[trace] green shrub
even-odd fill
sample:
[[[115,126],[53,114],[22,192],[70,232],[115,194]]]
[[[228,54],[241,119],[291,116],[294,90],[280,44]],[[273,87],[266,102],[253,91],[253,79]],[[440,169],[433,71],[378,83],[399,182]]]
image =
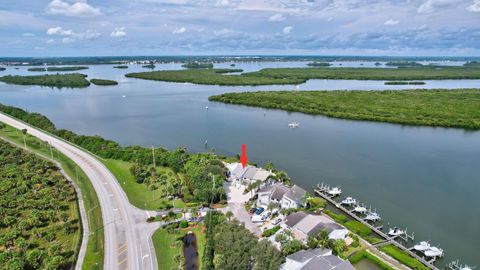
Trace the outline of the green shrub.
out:
[[[187,228],[188,226],[188,221],[184,220],[181,220],[180,223],[180,227],[183,228]]]
[[[408,254],[395,246],[391,245],[387,245],[387,246],[380,247],[379,249],[392,257],[401,263],[411,268],[411,269],[422,270],[428,270],[429,268],[424,265],[416,259],[412,257]]]
[[[330,210],[327,209],[323,211],[326,214],[336,221],[336,222],[344,224],[347,220],[347,217],[341,214],[336,214],[334,213]]]
[[[372,230],[367,226],[360,222],[351,220],[353,221],[349,221],[344,224],[345,226],[346,227],[353,232],[361,236],[361,237],[365,237],[371,234],[372,232]]]
[[[276,226],[266,230],[262,233],[262,237],[268,237],[275,234],[279,229],[280,231],[280,226],[278,225]]]

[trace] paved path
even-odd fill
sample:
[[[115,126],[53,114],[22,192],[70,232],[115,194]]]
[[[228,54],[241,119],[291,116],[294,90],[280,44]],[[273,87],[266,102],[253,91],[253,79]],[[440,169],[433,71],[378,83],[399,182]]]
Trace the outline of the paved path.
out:
[[[48,134],[2,113],[0,113],[0,121],[5,123],[18,129],[27,129],[29,134],[49,143],[59,151],[72,160],[83,170],[92,183],[97,194],[102,212],[104,231],[105,248],[104,269],[125,269],[136,270],[157,269],[155,253],[151,238],[155,230],[160,226],[158,222],[154,223],[147,223],[146,218],[156,213],[152,211],[145,211],[132,206],[129,202],[125,193],[112,173],[96,158],[91,154],[58,138]]]

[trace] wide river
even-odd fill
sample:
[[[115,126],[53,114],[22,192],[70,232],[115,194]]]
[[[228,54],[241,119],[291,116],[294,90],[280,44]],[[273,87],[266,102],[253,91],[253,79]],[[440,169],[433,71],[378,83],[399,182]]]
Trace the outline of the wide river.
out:
[[[16,106],[48,116],[57,126],[83,134],[97,134],[125,145],[162,146],[172,149],[182,145],[193,151],[205,151],[205,141],[220,154],[233,155],[241,151],[241,144],[246,143],[249,159],[260,164],[271,162],[289,173],[295,183],[309,190],[320,181],[341,186],[345,194],[353,196],[379,212],[387,225],[398,226],[415,233],[415,241],[428,240],[444,249],[447,256],[437,264],[441,267],[452,259],[459,259],[464,263],[480,266],[480,133],[456,129],[405,126],[385,123],[343,120],[324,117],[208,102],[208,96],[226,92],[272,90],[316,90],[349,89],[354,90],[407,89],[416,86],[387,86],[381,81],[314,80],[298,86],[227,87],[159,82],[125,78],[124,73],[145,69],[133,65],[127,70],[115,69],[108,64],[81,71],[91,78],[116,79],[120,85],[112,87],[91,86],[84,89],[58,89],[0,84],[0,103]],[[480,80],[448,80],[444,81],[427,81],[423,88],[445,88],[480,87]],[[251,71],[266,67],[305,66],[305,63],[294,62],[286,63],[239,63],[236,67]],[[8,74],[33,74],[24,67],[17,69],[9,67],[0,76]],[[161,69],[179,69],[179,64],[156,65]],[[342,66],[372,66],[372,63],[342,63]],[[300,122],[300,128],[290,130],[286,125],[292,121]],[[216,66],[229,67],[229,63]]]

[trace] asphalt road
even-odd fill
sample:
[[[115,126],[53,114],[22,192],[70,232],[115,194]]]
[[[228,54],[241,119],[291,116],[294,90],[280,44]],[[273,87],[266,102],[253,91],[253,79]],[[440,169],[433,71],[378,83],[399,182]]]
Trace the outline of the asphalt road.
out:
[[[142,210],[137,208],[130,204],[125,193],[114,176],[97,158],[85,151],[53,136],[41,131],[0,112],[0,121],[5,123],[18,129],[26,129],[29,134],[49,143],[55,148],[74,161],[85,173],[93,184],[99,200],[103,219],[105,246],[104,269],[123,269],[138,270],[157,269],[157,265],[154,248],[151,238],[154,231],[160,226],[159,223],[147,223],[146,220],[150,215],[155,215],[155,212]]]

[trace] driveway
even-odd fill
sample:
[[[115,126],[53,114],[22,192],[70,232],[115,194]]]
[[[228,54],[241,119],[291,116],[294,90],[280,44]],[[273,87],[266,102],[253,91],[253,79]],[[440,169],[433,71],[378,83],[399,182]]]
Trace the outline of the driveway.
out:
[[[244,223],[245,227],[255,235],[260,236],[261,232],[259,228],[256,224],[251,221],[251,217],[249,213],[245,210],[244,203],[248,201],[253,195],[251,192],[244,194],[243,193],[245,189],[244,187],[240,187],[233,185],[229,182],[225,182],[224,187],[225,191],[227,195],[228,206],[219,210],[224,213],[231,211],[233,214],[234,218],[238,220],[239,222]]]

